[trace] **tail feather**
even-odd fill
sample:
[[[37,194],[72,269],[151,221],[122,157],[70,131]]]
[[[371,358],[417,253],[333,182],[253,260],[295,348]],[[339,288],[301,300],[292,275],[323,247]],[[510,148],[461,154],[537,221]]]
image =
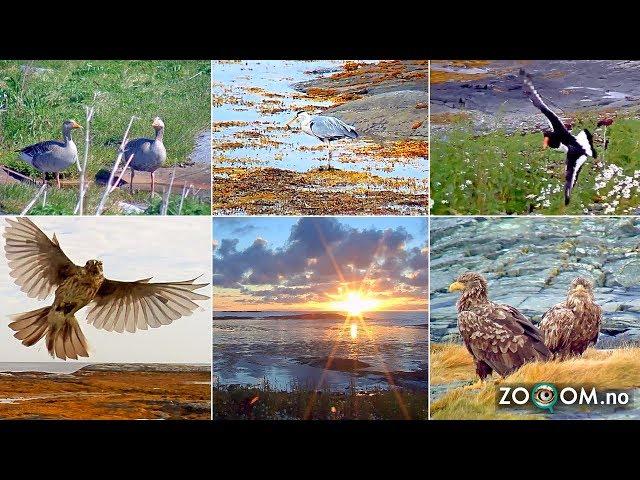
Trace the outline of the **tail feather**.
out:
[[[57,357],[64,360],[68,358],[88,357],[88,346],[87,341],[75,317],[71,315],[65,315],[48,307],[47,307],[13,316],[9,327],[15,331],[14,337],[22,341],[24,346],[32,346],[46,336],[46,346],[52,357]]]

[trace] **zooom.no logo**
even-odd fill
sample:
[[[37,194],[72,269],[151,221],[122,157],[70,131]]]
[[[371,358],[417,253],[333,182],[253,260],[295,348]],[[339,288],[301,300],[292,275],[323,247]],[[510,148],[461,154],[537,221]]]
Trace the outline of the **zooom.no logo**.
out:
[[[504,406],[524,406],[530,402],[538,408],[553,413],[554,407],[559,401],[563,405],[591,405],[614,406],[625,406],[629,404],[630,396],[627,392],[621,391],[599,393],[594,386],[589,390],[583,387],[564,387],[559,391],[553,383],[541,382],[529,389],[522,386],[503,386],[499,387],[500,395],[498,404]]]

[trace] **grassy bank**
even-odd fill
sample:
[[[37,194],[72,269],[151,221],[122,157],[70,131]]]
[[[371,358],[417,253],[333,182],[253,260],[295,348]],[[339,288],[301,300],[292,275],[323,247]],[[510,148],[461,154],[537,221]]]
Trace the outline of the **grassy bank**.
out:
[[[132,114],[141,117],[132,126],[131,137],[152,136],[151,121],[154,116],[161,116],[166,125],[164,142],[167,150],[167,165],[185,162],[194,147],[197,134],[209,126],[210,113],[209,100],[210,62],[202,61],[0,61],[0,99],[3,109],[0,113],[0,163],[25,174],[39,176],[36,171],[18,159],[15,150],[40,141],[51,139],[61,139],[61,126],[64,119],[72,118],[85,126],[85,106],[93,104],[94,92],[100,92],[91,128],[92,142],[87,173],[94,175],[102,167],[110,167],[115,159],[117,147]],[[74,139],[81,154],[84,146],[84,134],[76,130]],[[77,169],[71,167],[64,174],[73,177],[78,175]]]
[[[153,116],[160,116],[166,124],[164,141],[167,151],[166,166],[188,163],[199,133],[209,128],[210,116],[209,98],[210,62],[202,61],[0,61],[0,164],[40,181],[42,174],[19,159],[16,150],[40,141],[61,138],[61,124],[66,119],[74,119],[85,127],[85,106],[95,105],[95,112],[90,131],[91,139],[86,177],[90,180],[102,169],[110,171],[117,155],[117,149],[132,114],[140,118],[133,123],[129,138],[154,136],[151,124]],[[19,213],[37,191],[37,186],[10,182],[0,185],[0,210],[11,213]],[[60,191],[49,190],[45,208],[34,207],[30,214],[71,214],[77,202],[78,190],[76,186]],[[153,213],[154,201],[149,206],[148,195],[117,191],[110,197],[107,213],[120,213],[116,205],[119,200],[133,203],[142,202],[147,213]],[[189,208],[183,209],[183,214],[195,213],[206,214],[210,212],[208,201],[188,199]],[[92,186],[89,191],[86,212],[95,211],[103,186]],[[81,159],[84,151],[84,131],[74,131],[74,138]],[[73,166],[60,173],[63,179],[70,179],[75,186],[78,175],[77,167]]]
[[[481,136],[474,135],[469,122],[460,122],[451,127],[443,141],[435,134],[432,143],[431,193],[434,202],[432,213],[437,214],[576,214],[592,213],[601,214],[618,214],[633,213],[640,205],[640,136],[636,134],[640,128],[640,120],[633,118],[619,118],[607,131],[609,146],[606,151],[604,165],[597,167],[591,158],[582,169],[569,206],[565,207],[563,194],[564,184],[565,154],[552,150],[542,150],[542,133],[514,134],[510,135],[497,131]],[[586,127],[594,133],[597,120],[595,114],[584,114],[575,120],[574,132]],[[603,151],[603,130],[598,129],[594,143],[601,160]]]
[[[495,405],[496,388],[499,383],[510,384],[531,385],[540,382],[550,382],[556,384],[589,385],[604,389],[627,389],[640,387],[640,348],[623,348],[611,350],[588,349],[581,357],[565,361],[539,362],[528,364],[504,379],[494,375],[490,381],[479,382],[475,373],[471,356],[462,345],[433,343],[431,347],[431,384],[435,386],[455,382],[469,382],[464,386],[453,388],[431,404],[431,415],[433,419],[510,419],[541,418],[533,412],[520,414],[496,410]]]
[[[226,386],[218,385],[214,387],[213,396],[214,419],[258,419],[263,420],[286,419],[339,420],[371,420],[404,419],[427,420],[427,393],[416,392],[379,390],[361,393],[353,385],[344,393],[325,390],[317,392],[309,386],[294,383],[285,391],[274,388],[266,379],[257,387],[232,385]]]

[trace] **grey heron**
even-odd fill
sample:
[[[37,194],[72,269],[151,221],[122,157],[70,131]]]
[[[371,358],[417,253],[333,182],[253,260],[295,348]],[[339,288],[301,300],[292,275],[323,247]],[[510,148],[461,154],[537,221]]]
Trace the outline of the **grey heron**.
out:
[[[337,118],[331,116],[317,115],[312,116],[303,111],[298,111],[295,116],[284,125],[291,129],[291,125],[297,123],[302,131],[319,139],[328,146],[328,166],[331,170],[331,141],[347,138],[355,139],[359,136],[354,126],[349,125]]]
[[[69,167],[78,161],[78,155],[77,148],[72,139],[71,133],[73,129],[82,128],[75,120],[65,120],[62,126],[63,141],[51,140],[45,141],[31,145],[19,150],[21,159],[38,170],[43,173],[43,183],[46,183],[46,172],[56,173],[57,185],[59,189],[61,187],[60,178],[60,171]]]

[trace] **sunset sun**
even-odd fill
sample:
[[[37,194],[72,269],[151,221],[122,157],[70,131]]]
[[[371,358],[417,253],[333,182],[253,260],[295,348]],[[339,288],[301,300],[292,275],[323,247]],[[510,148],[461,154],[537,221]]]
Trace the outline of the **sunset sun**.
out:
[[[342,300],[335,303],[336,309],[344,311],[350,316],[360,316],[364,312],[374,310],[376,309],[379,303],[377,300],[368,297],[357,291],[348,291],[344,296]]]

